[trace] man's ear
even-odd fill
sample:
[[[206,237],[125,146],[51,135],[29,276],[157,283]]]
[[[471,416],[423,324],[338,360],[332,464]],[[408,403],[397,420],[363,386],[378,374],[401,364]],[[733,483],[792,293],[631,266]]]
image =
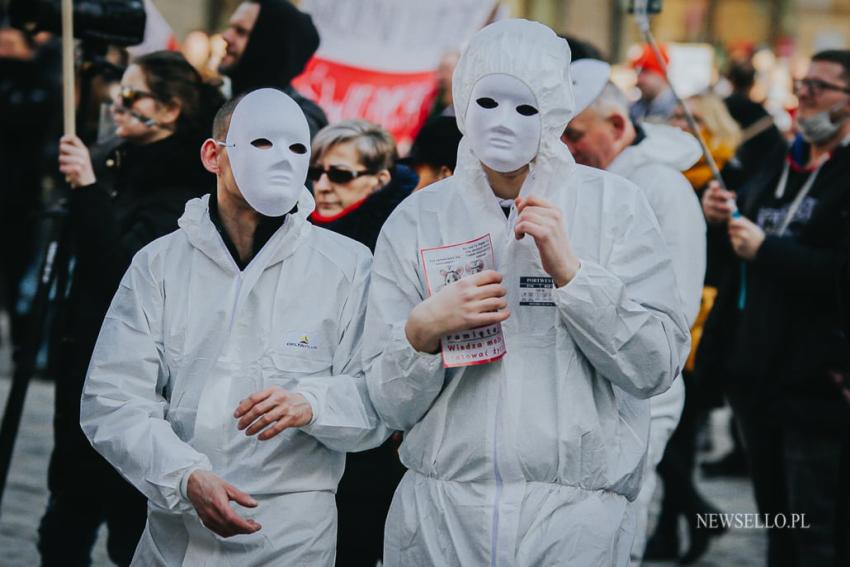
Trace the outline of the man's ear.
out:
[[[219,153],[222,149],[215,140],[208,138],[202,145],[200,151],[200,155],[203,166],[208,171],[217,175],[220,173],[219,162]]]
[[[452,169],[445,165],[441,165],[436,179],[441,180],[448,177],[453,175]]]
[[[627,123],[626,120],[628,119],[618,112],[613,112],[608,118],[609,123],[613,126],[615,139],[619,141],[624,136],[626,129]]]

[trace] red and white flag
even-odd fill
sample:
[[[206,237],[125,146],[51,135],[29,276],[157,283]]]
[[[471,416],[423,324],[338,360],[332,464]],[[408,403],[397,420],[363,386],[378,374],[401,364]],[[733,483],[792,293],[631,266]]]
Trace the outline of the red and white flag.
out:
[[[331,123],[350,118],[362,118],[382,125],[393,134],[401,148],[408,147],[426,118],[436,93],[436,69],[443,54],[460,48],[487,20],[494,8],[495,0],[361,0],[341,2],[337,0],[302,0],[299,8],[311,15],[321,37],[321,46],[302,74],[293,81],[293,85],[306,96],[316,101],[325,111]]]

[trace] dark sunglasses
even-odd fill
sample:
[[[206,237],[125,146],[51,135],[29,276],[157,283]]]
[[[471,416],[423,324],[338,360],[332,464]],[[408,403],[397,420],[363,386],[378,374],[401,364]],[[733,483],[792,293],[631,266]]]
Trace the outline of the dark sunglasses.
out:
[[[151,93],[134,89],[131,87],[122,87],[119,92],[118,95],[119,100],[123,108],[130,109],[136,101],[146,98],[155,98],[155,96]]]
[[[846,94],[850,94],[850,88],[844,87],[826,82],[818,79],[809,79],[807,78],[794,81],[795,94],[799,94],[804,87],[816,97],[821,95],[824,91],[829,90],[842,92]]]
[[[365,175],[371,175],[375,172],[368,170],[358,171],[354,171],[333,166],[326,169],[317,167],[311,167],[308,171],[308,178],[316,183],[321,178],[322,174],[326,174],[329,180],[334,183],[344,184],[349,183],[358,178]]]

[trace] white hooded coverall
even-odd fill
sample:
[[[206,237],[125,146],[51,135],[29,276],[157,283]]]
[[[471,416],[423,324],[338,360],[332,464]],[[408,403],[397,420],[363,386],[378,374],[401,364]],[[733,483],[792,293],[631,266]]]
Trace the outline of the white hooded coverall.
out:
[[[149,499],[148,523],[134,556],[134,566],[243,565],[332,566],[337,538],[334,494],[344,468],[345,452],[377,447],[387,435],[369,400],[361,366],[360,346],[371,260],[369,251],[358,243],[307,223],[306,218],[314,208],[312,196],[303,188],[297,208],[241,272],[209,218],[208,196],[188,202],[178,230],[149,244],[135,256],[108,311],[90,365],[81,404],[82,427],[95,448]],[[260,532],[223,539],[203,526],[185,494],[187,476],[196,469],[210,470],[260,502],[258,508],[237,508],[237,512],[262,524]],[[315,414],[311,423],[262,442],[239,431],[233,413],[240,400],[273,384],[305,395]]]
[[[638,143],[625,148],[608,167],[608,171],[627,178],[643,190],[658,221],[665,241],[670,249],[682,304],[688,325],[693,326],[699,311],[706,265],[706,227],[700,203],[691,185],[682,173],[697,162],[702,154],[699,144],[693,136],[676,128],[664,125],[641,124],[645,138]],[[678,425],[684,404],[685,392],[683,380],[679,375],[668,391],[650,399],[650,432],[646,475],[640,493],[632,505],[636,520],[636,534],[632,552],[632,566],[637,567],[643,555],[646,540],[649,506],[656,487],[656,468],[663,456],[666,445]]]
[[[542,121],[540,148],[520,194],[537,195],[556,204],[563,213],[566,231],[582,266],[571,283],[553,291],[549,305],[519,305],[520,277],[547,277],[532,237],[517,241],[466,138],[461,141],[455,175],[409,197],[396,209],[382,229],[375,254],[364,342],[364,360],[370,397],[387,426],[406,432],[400,455],[409,470],[397,489],[386,524],[384,564],[388,567],[479,565],[504,566],[576,565],[581,567],[626,565],[634,534],[626,513],[627,502],[638,494],[644,469],[649,421],[649,397],[667,389],[685,361],[689,343],[688,328],[680,307],[671,260],[653,212],[639,189],[616,175],[576,165],[560,138],[574,107],[568,71],[569,48],[545,26],[522,20],[505,20],[484,28],[472,40],[455,70],[453,93],[461,132],[471,92],[479,77],[499,72],[521,79],[536,96]],[[445,370],[439,355],[416,352],[406,339],[404,328],[411,309],[427,297],[419,249],[470,241],[490,233],[498,271],[504,276],[511,317],[502,325],[508,354],[499,362]]]

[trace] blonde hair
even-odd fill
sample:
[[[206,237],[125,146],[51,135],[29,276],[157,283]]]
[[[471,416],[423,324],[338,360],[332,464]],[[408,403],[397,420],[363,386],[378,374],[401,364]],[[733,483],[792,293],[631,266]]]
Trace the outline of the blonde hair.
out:
[[[329,125],[319,131],[315,136],[312,142],[312,158],[313,164],[321,159],[325,152],[337,144],[348,142],[353,142],[362,163],[369,171],[376,172],[384,169],[391,170],[397,158],[396,144],[390,133],[379,125],[360,119],[350,119]]]
[[[700,118],[704,127],[710,135],[714,143],[725,145],[734,151],[741,141],[742,133],[739,125],[732,117],[722,99],[713,93],[704,93],[688,98],[687,103],[694,115]]]

